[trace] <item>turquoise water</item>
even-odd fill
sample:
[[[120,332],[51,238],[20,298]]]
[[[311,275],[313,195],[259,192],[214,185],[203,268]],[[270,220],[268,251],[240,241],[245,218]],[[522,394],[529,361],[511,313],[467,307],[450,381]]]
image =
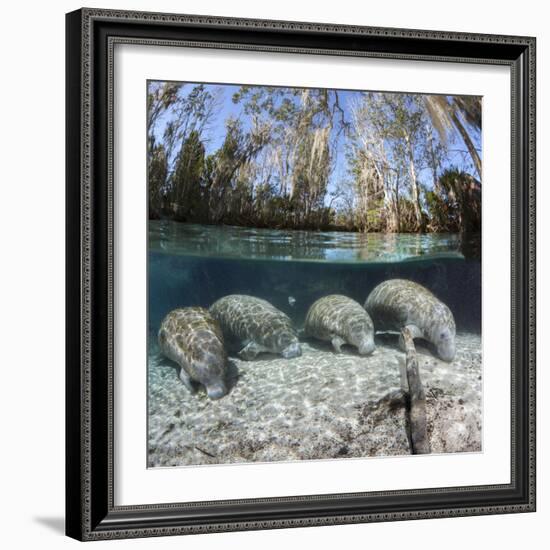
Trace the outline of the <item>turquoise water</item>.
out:
[[[397,262],[409,260],[436,258],[465,258],[461,249],[462,241],[458,234],[369,234],[333,231],[284,230],[227,226],[213,226],[162,221],[149,221],[150,250],[169,254],[214,258],[292,261],[310,261],[336,263],[364,263]]]
[[[174,308],[195,305],[208,307],[217,299],[228,294],[248,294],[266,299],[286,313],[301,327],[310,304],[323,295],[335,293],[344,294],[363,304],[370,291],[379,283],[390,278],[407,278],[424,285],[449,306],[454,314],[458,331],[480,332],[481,323],[481,264],[479,256],[479,236],[470,237],[467,241],[456,234],[364,234],[345,232],[322,232],[211,226],[162,221],[149,221],[149,330],[155,334],[164,315]]]

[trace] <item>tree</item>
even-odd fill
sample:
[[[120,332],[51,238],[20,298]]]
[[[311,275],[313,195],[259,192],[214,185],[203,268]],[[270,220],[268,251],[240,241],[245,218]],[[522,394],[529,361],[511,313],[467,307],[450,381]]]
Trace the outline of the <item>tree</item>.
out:
[[[478,176],[481,177],[482,163],[478,152],[468,131],[468,126],[476,132],[481,132],[481,102],[480,98],[473,96],[459,96],[427,95],[424,98],[429,115],[434,126],[439,134],[440,138],[444,143],[448,138],[448,133],[454,129],[458,132],[467,148]]]
[[[298,224],[306,224],[316,211],[322,208],[326,192],[330,170],[331,159],[328,141],[330,132],[330,127],[312,129],[305,126],[297,136],[293,159],[291,200],[300,206]]]
[[[394,142],[394,146],[397,153],[406,159],[408,167],[409,183],[416,224],[415,230],[422,230],[424,226],[421,202],[421,193],[418,175],[418,166],[421,162],[418,153],[420,144],[425,143],[425,127],[423,117],[424,112],[419,105],[419,96],[404,94],[383,94],[393,118],[389,128],[389,135]]]
[[[220,98],[220,92],[208,89],[205,84],[199,84],[192,87],[186,94],[182,93],[185,85],[180,85],[180,92],[177,100],[173,104],[170,120],[166,124],[163,135],[168,159],[175,162],[174,153],[180,149],[186,139],[194,132],[201,138],[216,116]]]
[[[154,146],[149,158],[148,182],[149,200],[149,218],[157,218],[161,217],[163,206],[163,200],[166,182],[167,172],[167,161],[163,144],[159,144]]]
[[[234,102],[242,104],[245,113],[269,123],[271,131],[268,144],[255,161],[263,199],[268,188],[283,200],[270,201],[274,209],[282,214],[280,221],[288,216],[288,223],[296,227],[314,225],[316,220],[326,217],[325,201],[328,183],[333,164],[333,131],[336,120],[340,129],[345,127],[344,111],[340,106],[338,91],[316,89],[274,88],[243,86],[233,97]],[[282,207],[283,202],[287,207],[286,214]]]
[[[448,197],[450,202],[456,205],[459,229],[462,232],[479,232],[481,229],[481,184],[476,178],[456,168],[451,168],[443,173],[440,179],[440,185]]]
[[[175,164],[175,168],[170,183],[169,201],[171,209],[176,219],[184,221],[188,219],[196,219],[199,215],[204,197],[202,191],[204,169],[205,149],[201,141],[197,130],[193,130],[183,143]]]
[[[147,163],[148,161],[149,211],[150,217],[157,218],[161,216],[163,195],[166,186],[168,173],[168,161],[164,143],[158,143],[155,134],[155,129],[158,119],[178,101],[178,95],[181,85],[168,82],[164,83],[152,82],[149,87],[147,95],[147,126],[148,148]]]
[[[455,167],[451,167],[443,172],[439,178],[438,193],[432,192],[427,193],[427,201],[430,214],[431,231],[459,232],[463,234],[470,233],[478,233],[481,229],[481,186],[479,181],[469,174]]]
[[[423,165],[422,151],[426,142],[425,127],[425,115],[419,100],[414,95],[365,92],[352,105],[352,126],[350,146],[348,150],[352,171],[356,184],[360,215],[364,215],[364,209],[379,208],[382,203],[385,211],[385,231],[399,231],[404,228],[401,217],[401,205],[403,184],[407,184],[410,196],[410,201],[414,214],[414,224],[408,225],[407,230],[423,230],[424,220],[421,201],[421,187],[418,174],[418,167]]]
[[[354,225],[362,231],[374,230],[369,223],[369,210],[375,209],[382,196],[385,212],[385,220],[384,229],[392,231],[398,230],[397,211],[389,193],[389,185],[387,180],[389,176],[389,165],[382,130],[384,119],[380,110],[381,105],[375,101],[375,96],[363,96],[360,101],[355,101],[352,105],[352,126],[351,139],[348,149],[348,161],[353,179],[355,196],[354,213]]]
[[[269,138],[270,132],[269,126],[257,121],[253,121],[251,132],[245,133],[240,122],[230,117],[226,124],[227,131],[225,139],[221,147],[209,161],[208,180],[207,184],[209,192],[209,217],[211,222],[218,223],[232,213],[231,208],[230,193],[236,190],[237,177],[239,170],[251,163],[266,144]],[[240,189],[242,194],[243,184],[241,179]]]
[[[160,116],[173,105],[178,101],[178,93],[184,85],[170,82],[161,83],[153,81],[150,85],[147,96],[147,132],[149,137],[153,137],[152,132]]]

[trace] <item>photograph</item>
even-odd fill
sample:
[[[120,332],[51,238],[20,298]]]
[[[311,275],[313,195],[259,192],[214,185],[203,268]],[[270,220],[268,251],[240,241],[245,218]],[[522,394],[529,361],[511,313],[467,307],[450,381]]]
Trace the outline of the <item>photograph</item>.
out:
[[[428,454],[483,452],[482,266],[482,134],[483,100],[482,96],[415,93],[407,91],[312,88],[234,83],[147,80],[143,100],[146,117],[147,211],[147,376],[147,440],[144,445],[148,468],[317,460],[336,460]]]

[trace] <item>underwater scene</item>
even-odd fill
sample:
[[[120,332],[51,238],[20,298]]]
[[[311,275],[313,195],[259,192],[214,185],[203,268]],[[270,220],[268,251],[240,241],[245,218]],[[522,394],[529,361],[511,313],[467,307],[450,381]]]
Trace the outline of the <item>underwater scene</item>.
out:
[[[477,96],[440,95],[239,84],[149,81],[147,87],[148,298],[147,387],[147,464],[149,468],[283,461],[341,459],[482,451],[482,298],[481,294],[482,98]]]
[[[371,292],[386,280],[407,280],[421,284],[449,308],[456,324],[455,353],[451,362],[440,359],[434,346],[425,340],[415,340],[418,367],[425,394],[426,431],[432,453],[481,451],[481,412],[482,378],[481,347],[481,276],[479,259],[463,257],[458,237],[451,235],[393,235],[369,237],[355,234],[281,231],[192,225],[163,221],[150,221],[149,239],[148,465],[152,467],[245,462],[379,456],[411,454],[410,405],[402,394],[407,355],[400,347],[398,330],[374,334],[374,351],[361,355],[357,347],[344,342],[338,354],[331,343],[303,332],[309,308],[322,297],[339,294],[355,301],[362,308]],[[252,296],[266,301],[290,319],[301,347],[301,355],[285,358],[281,353],[261,352],[252,358],[239,356],[237,348],[230,350],[225,374],[227,394],[217,399],[210,398],[199,383],[192,394],[178,376],[179,365],[166,357],[159,348],[158,333],[163,320],[173,309],[200,306],[207,309],[224,297],[235,295]],[[271,327],[262,325],[267,314],[258,311],[258,338]]]

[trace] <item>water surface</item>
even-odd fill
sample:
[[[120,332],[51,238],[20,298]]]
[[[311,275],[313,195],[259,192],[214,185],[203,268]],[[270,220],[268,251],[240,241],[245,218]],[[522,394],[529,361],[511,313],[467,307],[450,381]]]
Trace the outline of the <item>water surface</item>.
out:
[[[155,334],[164,315],[174,308],[190,306],[209,307],[216,299],[229,294],[247,294],[265,299],[286,313],[300,326],[312,302],[327,294],[344,294],[363,304],[370,291],[379,283],[390,278],[403,278],[416,281],[432,291],[451,308],[459,327],[478,330],[481,324],[481,265],[478,259],[466,258],[461,251],[461,240],[458,234],[364,234],[344,232],[324,232],[260,229],[192,224],[164,221],[151,221],[149,227],[149,327]]]
[[[309,261],[343,263],[388,262],[436,258],[463,258],[462,247],[462,240],[458,234],[441,233],[417,234],[391,234],[330,231],[289,230],[189,224],[167,221],[149,221],[149,243],[151,251],[179,255],[206,257],[290,261]]]

